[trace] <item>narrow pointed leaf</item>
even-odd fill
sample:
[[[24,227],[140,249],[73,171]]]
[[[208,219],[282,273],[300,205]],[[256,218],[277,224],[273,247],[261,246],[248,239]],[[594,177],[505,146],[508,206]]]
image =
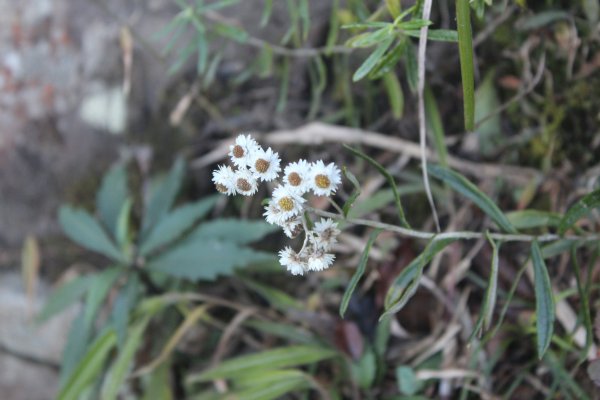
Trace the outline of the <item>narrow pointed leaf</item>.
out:
[[[179,237],[196,223],[196,221],[205,216],[211,210],[218,198],[217,196],[211,196],[207,198],[178,208],[168,214],[160,221],[143,242],[140,248],[140,255],[146,255],[158,248],[171,242]]]
[[[116,334],[111,330],[107,330],[94,342],[76,368],[68,381],[62,388],[57,397],[58,400],[77,400],[88,386],[94,382],[102,371],[106,358],[115,345],[116,341]]]
[[[188,381],[190,383],[209,381],[215,379],[230,379],[245,375],[246,373],[259,370],[274,370],[314,363],[337,356],[336,352],[326,348],[314,346],[299,345],[278,348],[249,355],[240,356],[223,362],[216,367],[202,373],[189,376]]]
[[[104,225],[112,235],[116,235],[119,216],[121,209],[128,198],[126,169],[123,164],[118,164],[110,169],[103,178],[101,186],[97,194],[96,201],[96,207],[101,220]]]
[[[408,228],[410,227],[406,219],[400,197],[397,186],[395,180],[387,170],[380,164],[372,158],[360,151],[345,144],[344,147],[356,156],[360,157],[366,161],[374,167],[385,177],[393,192],[397,210],[399,215],[400,221],[402,226]]]
[[[465,128],[468,131],[472,131],[474,127],[475,104],[474,97],[474,74],[473,51],[472,36],[470,16],[470,7],[469,0],[456,0],[456,12],[458,39],[459,54],[463,92],[464,118]]]
[[[371,54],[356,71],[351,79],[355,82],[360,80],[366,76],[377,64],[391,45],[395,39],[393,36],[386,39],[377,46],[377,47]]]
[[[343,213],[346,218],[349,212],[354,204],[355,201],[360,194],[361,190],[360,185],[356,177],[344,166],[342,169],[345,178],[350,181],[353,186],[353,191],[344,204],[342,208]]]
[[[591,210],[600,206],[600,189],[596,189],[596,190],[586,195],[569,208],[562,219],[559,226],[559,234],[563,235],[576,222],[581,218],[587,215]]]
[[[435,165],[429,165],[428,170],[431,175],[441,180],[453,189],[466,197],[472,201],[485,213],[503,230],[509,233],[516,233],[516,229],[493,201],[473,184],[463,176],[451,170]]]
[[[558,226],[561,220],[560,214],[544,211],[528,209],[529,210],[520,210],[506,213],[506,216],[516,229],[527,229],[543,227],[554,227]]]
[[[61,206],[59,213],[59,221],[64,232],[71,240],[88,249],[102,254],[118,262],[126,262],[124,255],[119,250],[99,224],[92,216],[83,210],[75,209],[69,206]]]
[[[178,158],[173,165],[170,171],[164,180],[155,186],[151,192],[144,211],[142,226],[143,233],[147,234],[152,227],[166,215],[173,204],[181,186],[185,170],[184,162],[182,158]]]
[[[433,257],[457,239],[452,238],[448,239],[437,240],[434,238],[428,244],[421,254],[417,257],[407,266],[403,270],[396,278],[389,289],[385,299],[385,311],[380,320],[388,315],[396,313],[401,310],[404,306],[417,291],[424,268],[432,259]]]
[[[339,312],[341,317],[343,318],[346,311],[351,298],[355,290],[357,285],[361,278],[364,274],[368,260],[370,250],[373,244],[377,237],[381,233],[382,229],[375,229],[370,235],[366,245],[363,251],[361,258],[354,274],[344,293]]]
[[[531,247],[531,257],[534,269],[534,282],[536,302],[536,321],[537,343],[538,357],[541,359],[549,346],[552,338],[555,315],[555,307],[552,289],[548,271],[542,256],[538,241],[533,241]]]

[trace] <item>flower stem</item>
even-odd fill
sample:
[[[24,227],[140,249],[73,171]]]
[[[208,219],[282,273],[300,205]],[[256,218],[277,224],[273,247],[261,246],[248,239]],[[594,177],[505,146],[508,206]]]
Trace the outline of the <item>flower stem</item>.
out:
[[[485,238],[486,234],[481,232],[463,231],[450,232],[437,234],[438,233],[421,231],[405,228],[399,226],[366,219],[354,218],[344,218],[343,215],[312,208],[308,209],[317,215],[338,220],[343,220],[351,224],[367,226],[401,234],[401,235],[420,239],[431,239],[435,237],[435,240],[452,239],[460,239],[471,240]],[[534,235],[518,234],[489,233],[489,237],[496,240],[507,242],[511,241],[516,242],[531,242],[535,240],[539,242],[549,242],[561,239],[576,241],[576,240],[589,241],[600,240],[600,235],[596,234],[585,236],[562,236],[555,234]]]

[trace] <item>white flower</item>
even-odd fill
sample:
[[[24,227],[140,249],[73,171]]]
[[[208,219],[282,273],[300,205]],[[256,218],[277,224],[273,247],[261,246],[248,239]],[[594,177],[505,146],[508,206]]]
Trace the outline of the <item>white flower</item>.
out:
[[[218,191],[224,194],[231,195],[236,194],[236,173],[228,166],[220,165],[217,170],[213,170],[213,176],[212,180],[214,183]]]
[[[303,204],[306,200],[286,185],[284,186],[279,186],[273,191],[272,200],[276,206],[281,210],[282,216],[285,220],[289,219],[302,213],[303,209]]]
[[[297,191],[299,194],[303,194],[309,190],[310,170],[310,164],[305,160],[302,159],[297,162],[290,163],[285,167],[283,180],[285,184]]]
[[[283,230],[287,237],[291,238],[295,238],[296,237],[300,234],[301,230],[302,222],[301,217],[296,217],[285,221],[281,224],[280,224],[283,229]]]
[[[250,171],[246,169],[240,168],[235,174],[235,183],[237,192],[242,195],[249,196],[253,195],[257,192],[258,188],[258,184],[256,180]]]
[[[308,266],[307,266],[306,262],[306,258],[301,255],[297,253],[290,247],[287,247],[279,252],[279,256],[280,264],[286,267],[289,272],[293,275],[302,275]]]
[[[338,224],[331,219],[326,219],[322,218],[321,220],[315,223],[312,231],[315,235],[310,235],[309,238],[314,246],[319,249],[327,251],[335,244],[337,243],[337,237],[340,233],[340,230],[337,228]]]
[[[245,136],[240,134],[236,139],[235,143],[230,146],[230,150],[229,155],[232,161],[236,166],[244,168],[247,166],[249,166],[254,155],[259,149],[261,149],[257,142],[249,135]]]
[[[310,186],[316,196],[329,196],[336,191],[337,187],[341,182],[340,170],[336,167],[334,163],[330,163],[326,167],[323,162],[320,160],[312,164],[310,174]]]
[[[277,203],[270,199],[268,206],[265,206],[265,211],[263,215],[265,219],[269,224],[273,224],[281,226],[286,222],[286,219],[283,212],[277,205]]]
[[[330,267],[335,259],[335,255],[319,251],[309,255],[308,262],[308,269],[314,271],[321,271]]]
[[[268,148],[265,152],[261,147],[252,154],[250,169],[255,176],[263,181],[271,181],[277,178],[281,170],[280,165],[280,160],[277,152],[273,152],[272,148]]]

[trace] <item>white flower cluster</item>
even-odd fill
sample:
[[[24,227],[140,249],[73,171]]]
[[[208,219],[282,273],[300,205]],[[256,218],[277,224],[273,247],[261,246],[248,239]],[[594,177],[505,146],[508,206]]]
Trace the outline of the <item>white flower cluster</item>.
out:
[[[306,271],[321,271],[331,266],[335,258],[334,254],[328,253],[336,242],[340,232],[335,221],[328,219],[322,219],[314,224],[313,229],[308,229],[304,195],[310,192],[318,196],[330,196],[335,193],[341,181],[340,169],[333,163],[325,164],[320,160],[310,164],[303,159],[289,164],[284,169],[283,183],[275,187],[264,214],[266,222],[280,226],[288,237],[294,238],[304,232],[305,238],[302,249],[297,253],[290,246],[279,252],[280,262],[292,275],[301,275]],[[239,135],[230,149],[229,155],[237,170],[221,165],[213,173],[213,180],[219,192],[229,195],[239,194],[250,196],[257,192],[259,181],[272,181],[278,179],[281,171],[279,155],[270,148],[264,151],[250,135]]]

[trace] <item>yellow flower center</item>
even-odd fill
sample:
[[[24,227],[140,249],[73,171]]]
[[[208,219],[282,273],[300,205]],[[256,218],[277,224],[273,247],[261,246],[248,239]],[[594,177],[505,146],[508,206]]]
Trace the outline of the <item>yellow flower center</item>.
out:
[[[233,149],[233,153],[234,157],[238,158],[242,158],[245,154],[244,148],[243,147],[239,145],[235,145]]]
[[[268,168],[269,168],[270,164],[269,162],[263,159],[259,159],[255,162],[255,166],[256,170],[260,173],[264,173],[267,172]]]
[[[293,186],[298,186],[301,184],[302,180],[302,179],[298,173],[296,172],[291,172],[288,176],[288,182]]]
[[[250,191],[252,188],[251,184],[245,179],[243,178],[238,178],[237,181],[237,187],[242,191]]]
[[[322,189],[326,189],[330,187],[330,182],[329,178],[325,175],[321,174],[319,174],[315,176],[315,183],[317,187]]]
[[[220,184],[216,184],[216,189],[221,193],[227,193],[227,187],[219,183]]]
[[[294,207],[294,203],[293,198],[285,196],[287,197],[282,197],[278,202],[279,207],[283,210],[287,212],[288,211],[292,211]]]

